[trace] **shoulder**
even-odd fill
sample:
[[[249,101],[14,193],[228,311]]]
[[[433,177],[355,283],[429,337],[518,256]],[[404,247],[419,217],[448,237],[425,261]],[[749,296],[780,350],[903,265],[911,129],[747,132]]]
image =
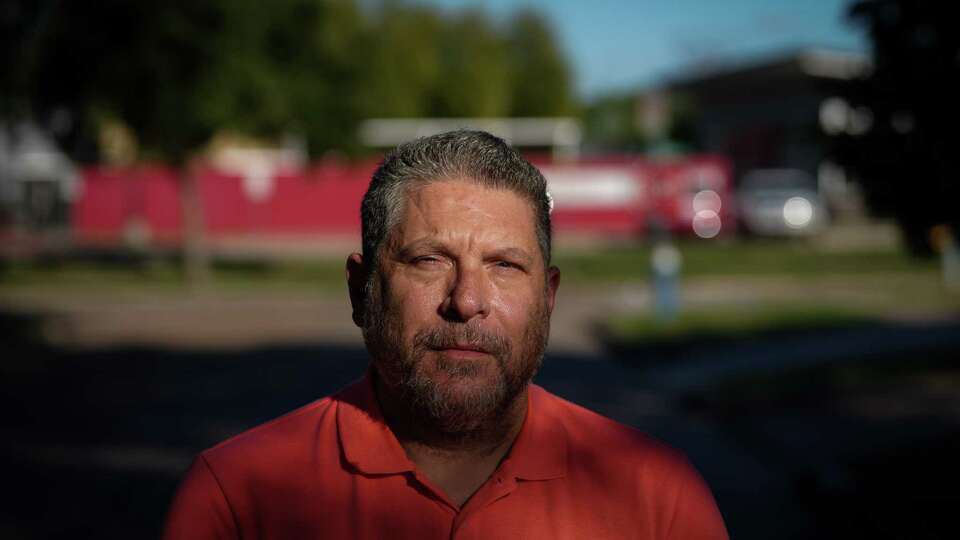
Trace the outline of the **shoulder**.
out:
[[[336,395],[315,401],[275,419],[243,432],[201,452],[181,482],[168,515],[164,538],[240,538],[238,531],[250,530],[261,520],[290,509],[289,504],[277,502],[303,499],[315,483],[316,476],[309,474],[318,470],[336,470],[339,465],[339,454],[336,439],[336,415],[338,399]]]
[[[310,451],[316,448],[317,438],[323,436],[324,432],[335,431],[335,419],[336,401],[335,397],[325,397],[232,437],[202,452],[201,456],[209,465],[215,475],[225,471],[252,470],[264,467],[273,467],[284,461],[296,461],[300,458],[307,458]]]
[[[599,451],[610,451],[612,446],[647,455],[656,456],[665,460],[684,459],[682,454],[660,441],[635,428],[623,424],[549,392],[539,386],[531,385],[531,404],[537,408],[537,412],[552,422],[560,422],[567,434],[568,441],[575,447],[583,446],[587,449],[595,449]]]
[[[716,539],[723,540],[727,538],[723,521],[709,488],[684,453],[638,430],[615,421],[552,394],[538,387],[533,387],[532,402],[549,421],[559,423],[566,435],[568,475],[573,484],[585,489],[593,484],[603,486],[603,491],[634,515],[643,517],[647,526],[656,529],[655,537]]]
[[[657,485],[659,490],[668,485],[678,486],[691,481],[699,482],[701,478],[684,453],[639,430],[608,418],[553,394],[535,385],[532,389],[533,403],[548,421],[559,423],[565,433],[568,450],[568,463],[573,470],[584,469],[591,475],[600,475],[636,486],[637,482],[648,486]]]

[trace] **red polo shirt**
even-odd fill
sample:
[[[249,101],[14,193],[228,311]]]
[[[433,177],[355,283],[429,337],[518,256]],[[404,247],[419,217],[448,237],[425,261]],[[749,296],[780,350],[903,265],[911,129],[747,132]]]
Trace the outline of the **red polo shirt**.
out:
[[[727,539],[724,524],[707,486],[683,456],[635,430],[605,418],[551,394],[536,385],[530,386],[528,415],[511,451],[488,481],[460,508],[418,471],[383,420],[368,377],[340,392],[244,433],[200,454],[186,475],[173,502],[166,525],[165,540],[208,539],[313,539],[317,538],[466,539],[512,538],[527,539],[635,538],[640,539]]]

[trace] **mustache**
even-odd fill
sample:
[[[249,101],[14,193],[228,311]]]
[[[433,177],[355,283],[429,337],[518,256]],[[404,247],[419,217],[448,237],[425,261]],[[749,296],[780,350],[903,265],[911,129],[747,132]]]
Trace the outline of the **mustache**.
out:
[[[497,333],[485,330],[473,325],[443,325],[424,330],[416,334],[414,338],[414,347],[418,349],[442,349],[462,347],[466,346],[472,349],[476,349],[499,357],[509,352],[509,341]]]

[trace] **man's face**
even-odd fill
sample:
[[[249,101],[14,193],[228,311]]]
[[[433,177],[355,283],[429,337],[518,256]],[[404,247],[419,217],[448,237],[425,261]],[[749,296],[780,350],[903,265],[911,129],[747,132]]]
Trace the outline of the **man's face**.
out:
[[[493,190],[464,179],[428,183],[408,192],[400,220],[384,245],[378,272],[373,276],[365,307],[364,336],[382,382],[399,394],[406,404],[425,421],[448,433],[466,433],[496,418],[521,394],[541,363],[559,276],[557,269],[545,269],[535,230],[534,212],[529,202],[509,190]]]

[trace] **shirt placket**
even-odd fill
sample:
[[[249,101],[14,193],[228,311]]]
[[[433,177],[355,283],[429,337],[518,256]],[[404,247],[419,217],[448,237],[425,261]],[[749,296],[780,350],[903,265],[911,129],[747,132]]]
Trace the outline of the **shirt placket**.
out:
[[[493,503],[510,495],[518,487],[514,476],[498,470],[493,475],[468,502],[464,508],[456,514],[450,534],[450,539],[464,540],[479,539],[479,532],[470,526],[475,523],[476,517]]]

